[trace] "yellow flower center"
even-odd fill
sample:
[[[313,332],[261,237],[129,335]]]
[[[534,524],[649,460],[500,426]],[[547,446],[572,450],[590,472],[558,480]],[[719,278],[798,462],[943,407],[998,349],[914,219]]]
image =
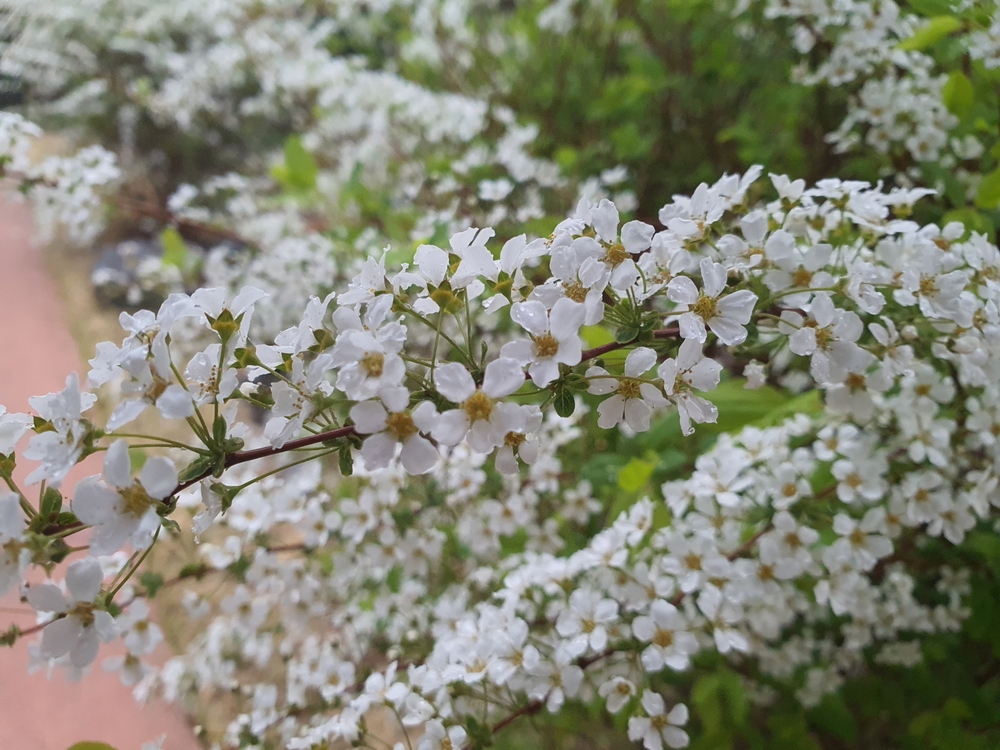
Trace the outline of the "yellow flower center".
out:
[[[559,343],[557,339],[550,334],[546,334],[533,338],[537,357],[551,357],[557,354],[559,350]]]
[[[638,379],[625,377],[621,379],[619,383],[618,393],[622,398],[629,399],[635,399],[640,397],[640,393],[641,383]]]
[[[673,632],[668,630],[657,629],[652,641],[657,646],[661,648],[668,648],[674,644]]]
[[[369,376],[375,378],[382,376],[384,368],[384,356],[379,353],[368,353],[360,361],[361,366]]]
[[[808,287],[812,280],[812,272],[804,268],[799,268],[792,276],[792,285],[795,287]]]
[[[504,444],[512,448],[517,448],[526,440],[526,436],[524,434],[515,432],[508,432],[504,438]]]
[[[573,281],[572,283],[563,283],[565,296],[573,301],[580,303],[585,302],[589,290],[578,281]]]
[[[478,390],[462,404],[462,408],[466,411],[471,421],[489,419],[493,410],[494,402],[484,393]]]
[[[932,276],[923,276],[920,281],[919,288],[919,293],[923,295],[932,295],[938,293],[939,290],[936,279]]]
[[[76,617],[84,627],[88,627],[94,623],[95,617],[94,613],[95,607],[93,603],[86,602],[82,602],[77,604],[68,614]]]
[[[631,256],[621,243],[615,243],[609,246],[604,257],[605,262],[612,266],[617,266],[630,258]]]
[[[402,441],[414,434],[418,431],[411,415],[406,412],[390,413],[387,418],[387,430],[394,435],[398,440]]]
[[[137,482],[119,491],[123,501],[125,513],[138,518],[143,516],[149,508],[155,504],[155,500],[153,500],[142,486]]]
[[[702,294],[692,307],[691,310],[694,314],[706,321],[710,320],[716,316],[717,308],[717,300],[713,297]]]

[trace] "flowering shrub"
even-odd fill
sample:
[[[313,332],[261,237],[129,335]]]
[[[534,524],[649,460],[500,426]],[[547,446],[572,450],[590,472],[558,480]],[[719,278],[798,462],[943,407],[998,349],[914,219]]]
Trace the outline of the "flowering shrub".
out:
[[[753,168],[663,205],[656,225],[624,219],[611,200],[584,201],[548,237],[495,240],[493,229],[468,228],[439,245],[423,244],[402,264],[371,256],[349,283],[308,301],[296,322],[267,341],[255,338],[253,320],[272,304],[262,290],[209,288],[168,297],[159,310],[123,314],[124,341],[99,344],[87,379],[94,389],[117,381],[121,393],[107,421],[94,417],[95,397],[71,374],[64,391],[31,399],[34,414],[0,416],[0,471],[10,491],[0,499],[0,590],[17,587],[40,615],[37,627],[6,630],[5,643],[38,634],[32,658],[77,676],[100,657],[101,644],[122,639],[127,655],[103,661],[139,693],[189,701],[212,690],[233,692],[239,708],[224,730],[205,738],[218,747],[487,747],[547,715],[562,734],[585,731],[608,746],[709,747],[764,741],[751,712],[770,715],[777,746],[811,747],[807,719],[849,742],[859,732],[836,691],[882,668],[920,669],[925,654],[945,653],[961,632],[991,644],[998,491],[1000,250],[958,223],[922,226],[906,218],[924,192],[827,179],[813,187]],[[157,669],[143,660],[163,637],[146,602],[176,592],[198,632],[181,654]],[[908,731],[933,746],[947,736],[988,747],[996,725],[964,727],[969,703],[920,714]],[[203,538],[177,570],[158,565],[154,547],[169,535]],[[190,440],[129,431],[146,410],[190,429]],[[100,473],[80,481],[69,498],[59,489],[72,466],[101,454]],[[28,583],[34,566],[55,573],[57,583]],[[52,189],[50,181],[22,173],[24,190]],[[4,134],[29,133],[26,122],[4,117]],[[23,488],[12,474],[25,459],[33,464]],[[200,581],[221,585],[221,600],[206,596]],[[19,165],[19,138],[10,135],[10,164]],[[264,415],[255,429],[246,406]]]

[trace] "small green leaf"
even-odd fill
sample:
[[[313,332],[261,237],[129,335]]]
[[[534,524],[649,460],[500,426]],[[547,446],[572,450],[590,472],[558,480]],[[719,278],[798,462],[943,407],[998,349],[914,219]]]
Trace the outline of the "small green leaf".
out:
[[[916,30],[915,34],[897,45],[897,49],[905,51],[921,51],[940,41],[962,27],[962,22],[953,16],[941,15],[933,18]]]
[[[154,572],[146,571],[140,578],[140,582],[146,590],[146,597],[153,598],[164,583],[164,579],[162,575]]]
[[[972,83],[962,71],[954,70],[942,88],[942,99],[947,109],[960,119],[964,119],[974,104],[975,94]]]
[[[571,417],[575,410],[576,404],[575,398],[571,390],[561,388],[556,392],[553,404],[555,410],[558,416],[565,418]]]
[[[396,565],[391,569],[386,577],[386,585],[392,593],[398,593],[401,585],[403,571],[402,566]]]
[[[977,188],[976,203],[980,208],[989,209],[995,208],[1000,202],[1000,168],[984,175]]]
[[[114,750],[116,749],[107,743],[97,742],[91,742],[79,742],[71,746],[68,750]]]
[[[179,482],[184,483],[201,476],[212,468],[216,459],[212,456],[201,456],[190,463],[179,473]]]
[[[46,518],[57,515],[61,511],[63,498],[59,491],[52,487],[48,487],[43,494],[40,505],[40,514]]]
[[[615,341],[620,344],[626,344],[637,338],[640,332],[640,328],[633,326],[622,326],[615,332]]]
[[[339,451],[339,469],[343,477],[351,476],[353,473],[353,468],[354,464],[353,455],[350,446],[345,444]]]
[[[231,506],[235,497],[243,487],[239,486],[229,486],[216,482],[211,484],[210,490],[221,498],[221,502],[222,512],[225,513]]]
[[[162,232],[160,237],[163,248],[163,253],[162,260],[163,264],[176,267],[183,270],[186,265],[188,257],[188,250],[183,239],[177,230],[172,227],[168,227]]]

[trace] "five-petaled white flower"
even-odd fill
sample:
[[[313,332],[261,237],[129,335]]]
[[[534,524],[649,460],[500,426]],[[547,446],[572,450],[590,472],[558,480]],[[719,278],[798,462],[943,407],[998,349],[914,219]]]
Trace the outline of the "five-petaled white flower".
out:
[[[651,672],[659,671],[665,665],[675,670],[684,670],[690,665],[690,656],[698,651],[698,642],[694,635],[688,631],[688,622],[672,603],[661,599],[656,599],[651,603],[649,615],[637,617],[633,623],[633,633],[638,640],[650,643],[640,657],[645,669]]]
[[[38,611],[56,613],[57,617],[46,625],[43,631],[40,655],[46,659],[54,659],[68,654],[72,664],[80,669],[89,665],[97,655],[100,641],[109,642],[118,637],[119,629],[114,619],[107,611],[100,609],[95,601],[100,593],[103,575],[100,563],[94,556],[70,564],[66,574],[67,596],[55,584],[45,584],[26,586],[24,592],[29,604]]]
[[[667,297],[679,305],[676,312],[681,313],[678,321],[681,336],[704,342],[707,337],[706,325],[724,345],[732,346],[743,343],[747,336],[746,325],[750,320],[758,297],[750,290],[742,289],[727,295],[723,295],[727,282],[727,271],[724,266],[705,258],[700,263],[703,287],[700,292],[688,276],[677,276],[670,281],[667,287]]]
[[[630,740],[643,742],[645,750],[662,750],[664,743],[671,748],[683,748],[689,744],[689,737],[681,727],[687,723],[689,716],[687,707],[683,704],[676,704],[668,714],[662,695],[645,689],[641,701],[647,717],[631,717],[628,726],[628,735]]]
[[[498,400],[516,392],[524,383],[524,373],[517,361],[506,357],[501,357],[486,366],[482,387],[478,389],[470,373],[462,364],[453,362],[438,366],[434,372],[434,384],[439,393],[450,401],[459,405],[459,408],[443,412],[431,433],[434,438],[445,445],[457,445],[468,435],[469,445],[478,453],[488,453],[503,442],[504,436],[501,411],[496,408]]]
[[[648,430],[653,409],[665,406],[667,402],[658,386],[641,378],[656,364],[657,354],[649,347],[639,347],[630,352],[625,361],[623,377],[610,375],[603,367],[588,368],[586,375],[590,380],[589,393],[597,395],[615,394],[598,405],[599,416],[598,425],[604,429],[609,429],[624,421],[635,433]]]
[[[160,522],[157,512],[163,500],[175,490],[178,480],[177,470],[171,460],[163,457],[151,457],[146,460],[138,481],[133,480],[127,441],[118,439],[109,447],[104,460],[103,480],[95,475],[82,480],[77,484],[71,509],[83,523],[95,527],[90,542],[91,553],[95,555],[108,555],[118,550],[130,539],[134,548],[141,549],[148,546]]]
[[[585,306],[566,298],[561,298],[555,302],[551,312],[539,301],[516,302],[511,309],[511,319],[530,334],[531,339],[522,339],[505,344],[501,351],[501,356],[516,360],[522,367],[528,366],[528,372],[533,382],[540,388],[547,386],[559,377],[559,364],[574,366],[581,362],[582,350],[579,330],[584,321]]]
[[[676,359],[672,358],[666,360],[657,368],[657,373],[663,381],[663,387],[668,399],[677,406],[683,434],[688,435],[693,432],[692,422],[699,423],[715,423],[718,415],[717,407],[711,402],[692,393],[693,390],[710,391],[718,386],[722,365],[713,359],[704,357],[701,343],[696,338],[685,339],[679,348]]]
[[[431,433],[437,422],[437,412],[433,404],[424,400],[412,410],[408,409],[410,394],[405,387],[384,388],[379,394],[381,402],[367,401],[357,404],[349,412],[358,432],[367,436],[361,450],[362,457],[370,470],[385,468],[395,456],[397,443],[401,445],[400,460],[405,470],[412,475],[422,474],[432,470],[439,457],[438,449],[423,435]]]

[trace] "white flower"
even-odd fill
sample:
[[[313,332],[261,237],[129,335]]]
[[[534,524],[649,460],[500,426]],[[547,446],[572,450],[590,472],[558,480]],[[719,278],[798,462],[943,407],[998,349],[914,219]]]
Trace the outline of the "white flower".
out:
[[[809,549],[819,538],[819,534],[813,529],[798,525],[793,516],[787,511],[777,512],[772,521],[774,530],[762,536],[759,543],[759,555],[761,563],[770,567],[778,580],[789,580],[797,577],[813,564],[813,559]]]
[[[825,293],[818,293],[810,306],[809,319],[805,320],[797,313],[785,310],[781,316],[783,323],[779,324],[779,330],[789,335],[789,350],[801,356],[811,356],[810,371],[815,380],[820,383],[842,382],[848,373],[863,373],[875,357],[855,344],[863,331],[863,323],[855,313],[836,308],[830,296]]]
[[[501,412],[495,408],[498,400],[516,392],[524,383],[524,372],[515,360],[501,356],[486,367],[482,388],[477,388],[468,370],[459,363],[448,363],[438,366],[434,372],[434,385],[440,394],[460,407],[441,414],[439,420],[432,433],[434,438],[445,445],[458,445],[468,434],[469,444],[478,453],[488,453],[500,444],[504,437]]]
[[[698,651],[698,644],[694,635],[688,631],[688,624],[685,618],[673,604],[662,599],[656,599],[651,603],[649,616],[639,616],[633,622],[633,633],[637,639],[650,644],[643,652],[641,656],[643,667],[650,672],[660,671],[665,665],[675,670],[684,670],[690,665],[690,656]]]
[[[658,386],[640,379],[656,364],[657,356],[651,348],[640,347],[630,352],[626,358],[623,376],[612,376],[602,367],[593,367],[588,369],[585,376],[591,381],[587,392],[597,395],[615,394],[598,405],[598,425],[604,429],[611,429],[623,421],[636,433],[648,430],[653,409],[665,406],[667,402]]]
[[[350,415],[358,432],[368,436],[363,443],[361,454],[369,470],[385,468],[395,456],[397,443],[401,445],[400,460],[407,472],[413,475],[426,473],[434,467],[439,457],[438,449],[423,435],[432,433],[437,421],[437,411],[431,402],[422,402],[413,409],[408,409],[410,393],[405,387],[384,388],[379,394],[382,404],[375,401],[365,401],[352,407]]]
[[[490,250],[486,247],[486,243],[495,235],[494,231],[490,228],[480,230],[472,227],[452,236],[450,240],[450,248],[452,253],[461,259],[459,264],[452,276],[451,282],[454,288],[464,288],[469,286],[481,276],[496,283],[498,277],[499,267]]]
[[[708,400],[693,394],[691,390],[710,391],[718,386],[722,365],[712,359],[704,357],[701,343],[696,338],[684,339],[679,349],[676,359],[666,359],[658,368],[657,373],[663,381],[663,387],[668,399],[677,406],[683,434],[688,435],[693,432],[692,422],[699,423],[715,423],[718,415],[717,407]]]
[[[640,221],[631,221],[622,226],[620,241],[618,235],[619,213],[614,204],[607,199],[603,199],[591,212],[591,220],[599,238],[606,246],[606,251],[600,260],[610,272],[609,285],[620,294],[624,294],[638,279],[638,272],[633,256],[649,249],[655,229],[651,226]]]
[[[617,620],[618,604],[614,600],[600,597],[596,592],[579,588],[570,595],[568,606],[560,612],[556,622],[556,631],[564,638],[568,639],[567,652],[574,657],[582,655],[589,648],[595,652],[602,652],[607,645],[608,637],[605,625]]]
[[[44,584],[26,587],[24,593],[30,605],[39,612],[50,612],[62,615],[44,627],[40,655],[46,659],[54,659],[68,654],[72,664],[80,669],[89,665],[97,655],[100,641],[110,642],[118,636],[118,628],[112,616],[106,611],[99,609],[95,601],[100,593],[103,576],[100,564],[96,558],[90,557],[71,564],[67,570],[66,583],[69,593],[68,597],[54,584]]]
[[[518,464],[515,456],[528,465],[534,464],[539,454],[540,447],[537,437],[533,434],[541,427],[543,416],[541,410],[535,405],[522,405],[504,402],[495,406],[499,413],[499,418],[496,422],[499,432],[504,436],[496,456],[496,466],[498,471],[505,474],[515,474],[518,470]]]
[[[90,542],[91,554],[106,555],[115,552],[131,539],[132,545],[137,549],[145,548],[151,543],[153,534],[160,524],[157,510],[176,488],[178,475],[172,461],[163,457],[151,457],[146,460],[138,482],[133,481],[127,441],[117,440],[109,448],[105,457],[102,482],[97,476],[86,477],[77,484],[71,509],[83,523],[95,527]]]
[[[522,367],[527,366],[532,381],[540,388],[545,387],[559,377],[559,364],[574,366],[581,362],[582,347],[578,331],[583,324],[586,310],[584,306],[567,298],[560,298],[555,303],[550,313],[540,301],[530,301],[515,303],[511,308],[511,319],[532,335],[530,340],[523,339],[506,343],[501,350],[501,356],[516,360]]]
[[[333,317],[340,332],[332,353],[331,366],[341,369],[335,386],[353,400],[359,401],[373,398],[381,388],[399,385],[405,374],[405,364],[399,355],[406,340],[406,327],[395,321],[385,323],[394,299],[391,295],[380,295],[369,303],[364,320],[352,309],[341,307],[337,309]]]
[[[26,458],[41,462],[40,466],[30,473],[26,480],[29,485],[47,479],[52,486],[58,486],[69,471],[79,460],[83,450],[83,441],[88,434],[88,427],[82,419],[82,413],[88,410],[97,400],[94,394],[80,391],[78,374],[74,373],[66,378],[66,387],[63,391],[29,399],[30,404],[44,420],[48,421],[54,429],[35,434],[22,454]]]
[[[743,343],[748,335],[745,326],[750,320],[758,297],[753,292],[743,289],[727,295],[722,295],[727,283],[727,272],[724,266],[705,258],[700,263],[703,287],[700,292],[691,279],[685,276],[678,276],[672,279],[667,286],[667,297],[680,305],[676,311],[681,313],[678,321],[681,336],[704,342],[707,336],[706,326],[726,345],[731,346]]]
[[[553,713],[557,712],[562,706],[566,698],[571,698],[576,696],[580,689],[584,675],[583,669],[575,664],[560,665],[547,661],[542,661],[530,673],[538,679],[527,692],[533,700],[545,700],[547,709]]]
[[[645,750],[662,750],[664,743],[671,748],[683,748],[689,744],[689,738],[686,732],[679,728],[687,723],[689,716],[687,707],[683,704],[677,704],[667,713],[663,696],[645,689],[641,701],[647,717],[633,717],[629,719],[628,730],[629,740],[642,741]]]
[[[637,690],[636,686],[630,681],[620,676],[616,676],[602,683],[598,690],[598,694],[606,700],[607,710],[613,714],[617,714],[629,701],[636,694]]]
[[[117,625],[124,634],[124,643],[130,653],[136,655],[147,655],[153,652],[158,644],[163,640],[163,634],[159,626],[149,620],[150,612],[145,599],[137,598],[129,605],[126,611],[116,619]]]
[[[12,413],[8,414],[5,407],[0,404],[0,455],[9,455],[14,452],[16,444],[27,431],[33,422],[27,414]]]
[[[417,746],[417,750],[459,750],[464,747],[467,740],[467,733],[463,727],[455,725],[446,728],[440,720],[432,720],[425,725],[424,733]]]
[[[870,525],[878,523],[875,517],[863,519],[860,524],[848,515],[839,512],[834,518],[833,529],[840,537],[824,554],[824,563],[830,568],[829,560],[848,565],[862,571],[871,570],[880,559],[893,553],[893,543],[889,538],[877,533],[866,533],[870,530]]]
[[[142,662],[139,657],[132,653],[109,657],[102,662],[102,667],[105,672],[118,672],[121,683],[127,687],[132,687],[139,683],[152,671],[150,667]]]

